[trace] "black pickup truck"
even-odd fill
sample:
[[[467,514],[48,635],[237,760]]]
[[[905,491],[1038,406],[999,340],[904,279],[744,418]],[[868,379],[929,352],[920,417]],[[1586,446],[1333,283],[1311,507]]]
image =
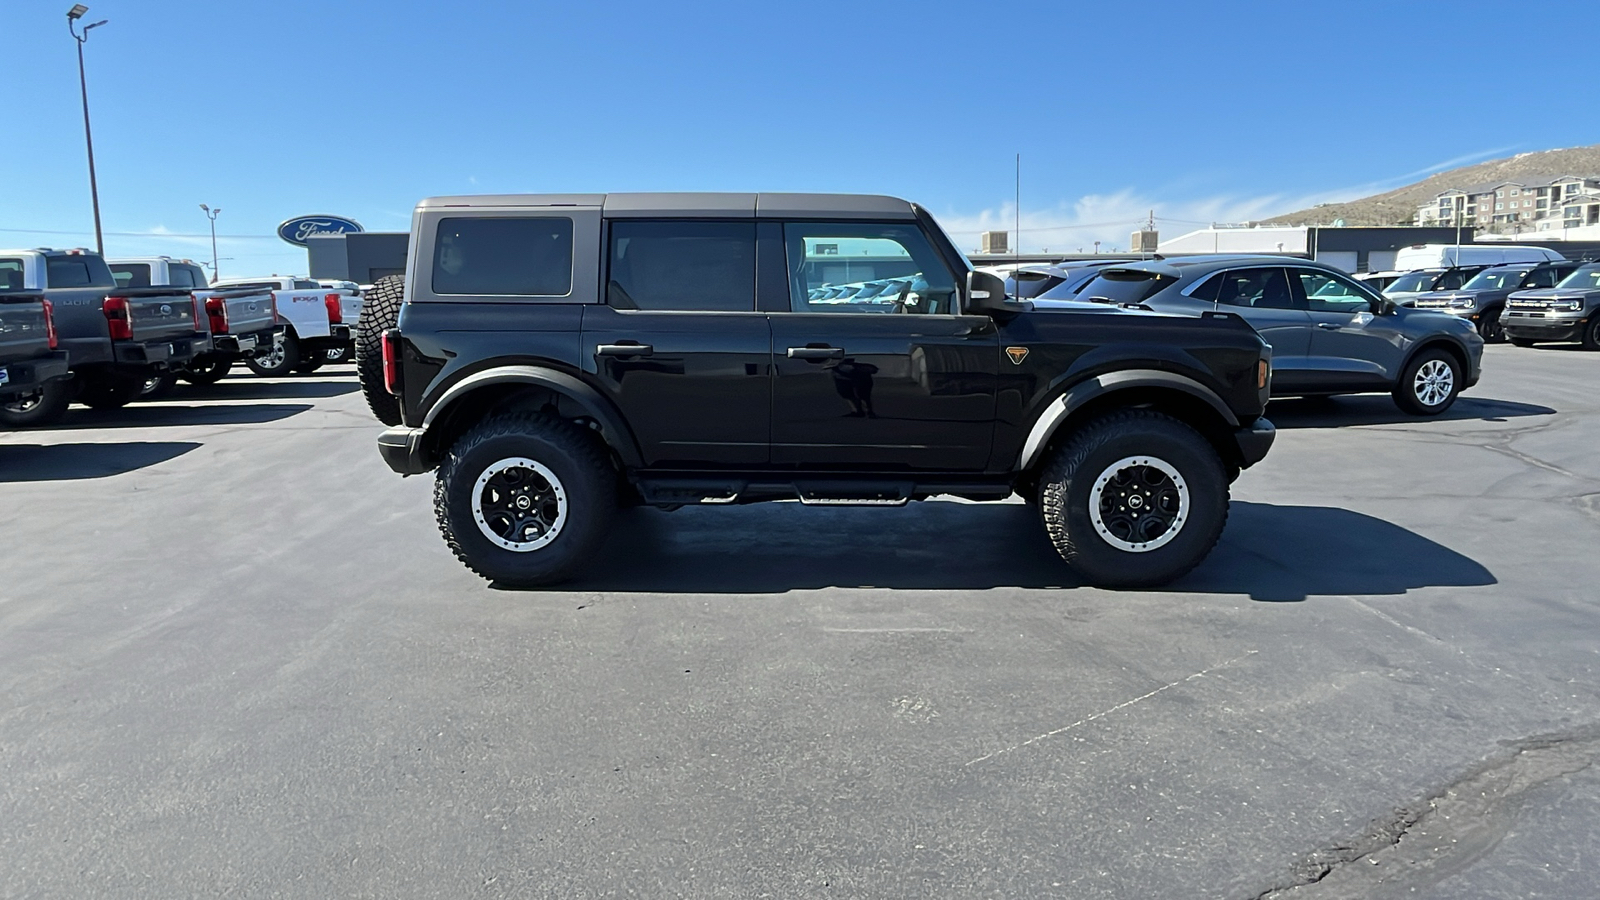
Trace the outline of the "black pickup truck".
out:
[[[0,268],[19,270],[22,290],[41,294],[51,302],[60,348],[67,351],[72,374],[71,391],[47,392],[24,414],[12,409],[0,413],[12,425],[36,424],[58,417],[73,400],[95,408],[121,407],[135,398],[151,376],[182,367],[209,347],[209,339],[198,327],[199,306],[188,289],[173,287],[118,288],[105,261],[98,254],[81,250],[0,250]]]
[[[997,501],[1017,494],[1033,505],[1059,554],[1090,584],[1149,587],[1175,579],[1206,557],[1226,523],[1230,481],[1268,453],[1275,431],[1262,414],[1269,396],[1270,348],[1243,318],[1226,313],[1190,318],[1090,302],[1041,308],[1007,299],[1001,279],[975,271],[926,211],[901,199],[875,196],[792,194],[609,194],[459,197],[424,200],[415,213],[407,281],[381,280],[370,294],[362,325],[380,334],[377,385],[368,359],[357,359],[374,413],[400,423],[379,436],[379,452],[394,471],[415,475],[437,468],[434,511],[447,544],[464,564],[485,578],[508,585],[541,585],[567,577],[600,542],[618,502],[668,507],[789,499],[812,505],[897,505],[938,495]]]
[[[25,415],[42,405],[49,406],[52,398],[65,395],[69,375],[68,354],[59,349],[50,302],[41,293],[22,291],[21,267],[8,265],[0,260],[0,426],[8,425],[8,415]]]

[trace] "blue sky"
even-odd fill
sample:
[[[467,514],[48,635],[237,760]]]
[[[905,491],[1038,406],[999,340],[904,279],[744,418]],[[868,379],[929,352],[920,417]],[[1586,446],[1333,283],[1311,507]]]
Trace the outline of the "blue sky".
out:
[[[1022,153],[1024,248],[1120,245],[1152,206],[1164,235],[1381,191],[1445,167],[1517,152],[1600,143],[1600,119],[1584,114],[1594,81],[1561,54],[1562,24],[1592,19],[1593,2],[1483,3],[1198,3],[710,2],[636,3],[93,0],[87,21],[109,18],[85,48],[107,253],[210,256],[201,202],[218,207],[224,275],[305,271],[305,253],[272,236],[278,221],[305,212],[348,215],[372,230],[405,230],[415,201],[436,194],[527,191],[782,190],[893,193],[925,204],[970,249],[981,227],[1011,227],[1015,153]],[[74,46],[63,15],[70,1],[2,0],[0,85],[8,125],[0,149],[0,246],[93,245]]]

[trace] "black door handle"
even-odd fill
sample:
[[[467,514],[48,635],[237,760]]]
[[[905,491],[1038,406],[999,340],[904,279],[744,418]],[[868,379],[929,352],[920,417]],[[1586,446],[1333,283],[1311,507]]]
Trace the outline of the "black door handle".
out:
[[[842,359],[846,353],[842,348],[828,347],[806,346],[808,347],[791,347],[787,349],[786,354],[787,358],[794,359],[815,360]]]
[[[616,344],[601,344],[596,346],[596,356],[615,357],[647,356],[653,354],[653,347],[647,344],[631,343],[620,343]]]

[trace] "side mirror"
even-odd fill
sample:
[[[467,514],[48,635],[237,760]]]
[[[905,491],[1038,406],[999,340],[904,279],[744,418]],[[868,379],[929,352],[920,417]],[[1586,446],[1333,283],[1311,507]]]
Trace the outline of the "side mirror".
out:
[[[1004,280],[992,274],[978,271],[968,271],[966,282],[966,311],[970,313],[985,314],[1005,308],[1006,293]]]
[[[1398,309],[1398,305],[1391,298],[1383,297],[1379,300],[1377,313],[1384,316],[1395,315]]]

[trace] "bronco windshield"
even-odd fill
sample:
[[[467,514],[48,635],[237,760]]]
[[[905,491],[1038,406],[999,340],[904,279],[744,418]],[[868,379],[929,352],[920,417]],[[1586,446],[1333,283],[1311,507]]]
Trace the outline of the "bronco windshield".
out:
[[[1512,289],[1518,286],[1526,276],[1530,269],[1509,269],[1491,268],[1481,272],[1464,284],[1462,290],[1474,290],[1491,291]]]
[[[1584,290],[1593,290],[1600,289],[1600,265],[1594,265],[1580,267],[1556,286],[1560,288],[1564,288]]]
[[[1404,274],[1397,278],[1385,289],[1384,293],[1421,292],[1431,290],[1436,279],[1438,273],[1434,272],[1417,271]]]

